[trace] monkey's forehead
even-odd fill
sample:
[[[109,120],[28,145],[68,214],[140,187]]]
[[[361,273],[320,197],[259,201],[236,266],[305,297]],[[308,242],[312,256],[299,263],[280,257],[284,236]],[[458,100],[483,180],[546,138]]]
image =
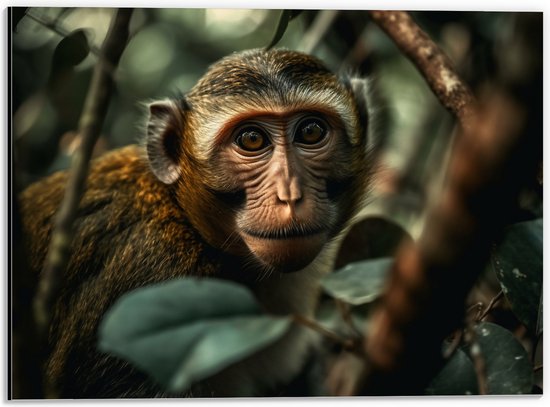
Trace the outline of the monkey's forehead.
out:
[[[197,154],[207,159],[210,155],[210,141],[217,139],[223,128],[236,117],[252,112],[258,113],[280,113],[296,111],[318,111],[328,113],[340,119],[353,145],[360,141],[357,114],[350,88],[339,81],[337,77],[317,59],[299,52],[282,50],[252,50],[231,55],[212,65],[205,75],[186,96],[186,100],[195,114],[191,114],[192,120],[201,131],[201,145],[205,146],[204,154]],[[204,114],[205,110],[216,114]]]
[[[250,50],[227,56],[211,66],[206,73],[188,95],[189,99],[200,99],[205,97],[214,98],[220,96],[225,97],[233,95],[248,97],[261,96],[273,96],[273,91],[278,92],[282,96],[292,93],[293,89],[306,87],[315,88],[325,88],[329,87],[339,91],[343,90],[335,75],[318,59],[300,52],[284,50]]]

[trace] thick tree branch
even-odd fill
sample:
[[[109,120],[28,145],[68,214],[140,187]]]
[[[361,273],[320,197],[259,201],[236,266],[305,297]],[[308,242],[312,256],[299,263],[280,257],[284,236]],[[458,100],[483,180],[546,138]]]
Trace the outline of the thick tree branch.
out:
[[[72,159],[71,169],[63,200],[57,214],[49,250],[37,289],[33,305],[36,324],[43,343],[47,343],[47,334],[53,311],[53,305],[57,297],[61,279],[64,271],[67,266],[74,233],[73,225],[80,200],[83,193],[93,147],[100,133],[107,111],[108,103],[113,90],[114,82],[109,67],[117,66],[121,55],[127,43],[129,32],[128,28],[133,9],[120,9],[116,13],[102,47],[99,59],[96,65],[79,124],[79,132],[82,142]]]
[[[462,321],[464,302],[467,294],[488,259],[491,245],[513,211],[519,189],[533,168],[533,145],[522,140],[525,117],[523,110],[505,96],[496,92],[483,104],[484,108],[472,127],[473,131],[462,134],[458,139],[450,166],[448,182],[438,203],[430,212],[424,232],[416,245],[406,245],[398,252],[385,297],[372,318],[365,347],[373,368],[366,392],[378,394],[396,394],[395,383],[400,383],[399,394],[420,394],[443,362],[440,351],[441,342]]]
[[[516,204],[519,190],[536,171],[541,144],[539,100],[531,100],[530,105],[535,105],[534,112],[517,102],[503,86],[495,87],[481,98],[481,104],[474,109],[474,99],[468,88],[455,74],[446,58],[404,12],[372,12],[373,18],[385,28],[403,51],[415,62],[442,103],[458,117],[462,125],[450,161],[446,184],[438,200],[429,209],[426,225],[418,242],[403,245],[397,255],[385,293],[370,322],[364,346],[368,361],[366,379],[353,393],[384,395],[422,394],[431,379],[442,366],[441,343],[463,320],[465,298],[488,259],[491,245],[510,218]],[[541,92],[538,72],[534,72],[521,82]]]
[[[460,78],[455,71],[450,60],[430,38],[413,20],[408,13],[399,11],[371,11],[370,16],[374,21],[395,43],[400,50],[414,63],[444,107],[457,117],[463,127],[468,128],[469,121],[473,113],[475,99],[470,89]]]

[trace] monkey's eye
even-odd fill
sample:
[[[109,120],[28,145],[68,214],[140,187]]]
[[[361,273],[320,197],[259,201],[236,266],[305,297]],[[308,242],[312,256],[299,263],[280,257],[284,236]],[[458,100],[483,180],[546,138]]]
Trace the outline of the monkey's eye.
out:
[[[295,142],[308,145],[313,145],[318,143],[324,139],[326,135],[327,131],[326,126],[321,120],[317,119],[306,119],[298,125],[294,140]]]
[[[241,149],[252,152],[261,150],[268,145],[269,141],[267,137],[257,129],[253,128],[248,128],[243,130],[236,136],[235,142]]]

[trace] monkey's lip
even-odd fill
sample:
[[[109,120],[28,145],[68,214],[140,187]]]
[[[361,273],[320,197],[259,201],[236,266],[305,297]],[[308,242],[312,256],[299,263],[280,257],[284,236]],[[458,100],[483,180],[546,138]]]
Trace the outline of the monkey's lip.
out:
[[[297,271],[302,269],[312,262],[320,252],[327,241],[328,237],[328,228],[298,227],[291,227],[258,232],[258,231],[241,230],[241,235],[248,248],[255,258],[272,269],[284,273]]]
[[[263,230],[241,229],[244,233],[252,237],[261,239],[280,240],[309,237],[327,232],[325,227],[315,227],[304,225],[297,225],[288,227],[269,230]]]

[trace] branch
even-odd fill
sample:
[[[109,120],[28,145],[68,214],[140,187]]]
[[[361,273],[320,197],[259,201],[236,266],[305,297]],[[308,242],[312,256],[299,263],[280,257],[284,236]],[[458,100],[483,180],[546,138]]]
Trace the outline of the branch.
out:
[[[370,15],[373,20],[395,43],[400,50],[413,62],[443,106],[456,116],[463,127],[467,129],[472,116],[475,99],[470,89],[460,78],[455,71],[450,60],[430,38],[413,20],[408,13],[399,11],[371,11]]]
[[[493,297],[488,305],[481,315],[479,316],[477,320],[481,321],[488,316],[488,315],[493,309],[493,308],[498,301],[504,296],[504,293],[501,289],[498,294],[494,297]]]
[[[352,317],[350,305],[340,300],[335,298],[334,300],[336,307],[339,312],[342,319],[347,325],[350,330],[355,337],[360,338],[362,337],[362,332],[356,327]]]
[[[335,343],[339,344],[345,349],[349,351],[357,351],[359,350],[354,341],[350,339],[342,337],[338,334],[324,327],[317,322],[306,317],[298,314],[297,314],[292,317],[296,323],[302,325],[311,329],[322,335]]]
[[[469,324],[466,330],[466,341],[470,347],[470,354],[476,375],[478,386],[478,391],[480,395],[488,395],[488,382],[486,365],[484,356],[483,355],[474,329],[473,324]]]
[[[465,298],[489,258],[491,245],[510,218],[515,208],[520,188],[536,173],[541,145],[541,130],[537,126],[542,123],[537,98],[528,102],[536,107],[531,111],[518,103],[502,87],[495,87],[482,98],[482,103],[474,109],[474,99],[467,87],[455,74],[446,58],[404,12],[372,12],[373,17],[391,34],[398,45],[416,64],[442,103],[458,117],[462,125],[450,160],[446,184],[437,200],[429,209],[425,228],[417,243],[406,243],[398,251],[384,295],[371,318],[364,346],[368,361],[366,378],[354,394],[399,395],[423,394],[427,385],[442,366],[441,343],[463,321]],[[527,85],[541,92],[539,76],[537,71],[523,78]]]
[[[83,193],[93,147],[100,133],[106,114],[109,100],[113,90],[114,82],[108,67],[117,66],[128,39],[128,28],[133,9],[118,9],[102,47],[100,57],[95,67],[93,75],[79,124],[79,133],[82,138],[81,144],[73,156],[64,198],[58,211],[49,249],[37,290],[33,305],[35,319],[42,342],[46,348],[48,330],[53,314],[53,306],[59,294],[60,281],[69,261],[71,244],[74,234],[74,223],[78,206]]]
[[[48,21],[41,18],[31,13],[30,9],[24,14],[28,17],[44,27],[49,29],[56,34],[64,38],[68,37],[71,33],[59,26],[56,22],[52,21]],[[90,50],[94,55],[100,55],[101,50],[91,43],[89,44]]]
[[[417,245],[407,244],[398,253],[386,293],[381,305],[373,315],[365,348],[372,364],[374,381],[368,386],[368,392],[395,394],[395,383],[403,383],[402,394],[420,394],[441,365],[440,343],[462,319],[464,302],[467,294],[488,259],[491,244],[508,219],[516,202],[515,198],[530,166],[525,164],[533,161],[533,152],[522,145],[519,124],[524,123],[520,109],[500,94],[494,94],[486,103],[480,120],[472,127],[476,132],[464,133],[459,137],[450,166],[448,183],[437,206],[432,208],[424,231]]]
[[[304,35],[298,47],[302,52],[310,54],[314,51],[330,28],[338,15],[340,11],[336,10],[323,10],[318,12],[311,26]]]

